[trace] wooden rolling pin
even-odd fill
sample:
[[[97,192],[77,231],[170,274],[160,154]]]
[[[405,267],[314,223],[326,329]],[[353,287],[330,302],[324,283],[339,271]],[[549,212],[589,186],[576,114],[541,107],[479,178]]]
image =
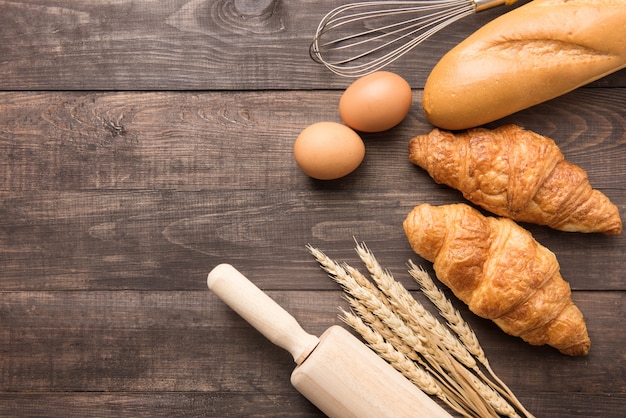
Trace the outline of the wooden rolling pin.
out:
[[[287,350],[293,357],[297,365],[290,378],[294,387],[329,417],[388,418],[415,417],[452,417],[445,410],[354,336],[341,326],[331,326],[319,338],[304,331],[293,317],[231,265],[219,264],[209,274],[207,280],[208,287],[222,300],[273,343]]]

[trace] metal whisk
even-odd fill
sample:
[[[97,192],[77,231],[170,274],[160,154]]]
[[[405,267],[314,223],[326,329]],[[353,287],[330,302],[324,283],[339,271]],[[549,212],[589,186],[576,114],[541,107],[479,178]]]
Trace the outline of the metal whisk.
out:
[[[337,75],[348,77],[359,77],[378,70],[392,63],[439,30],[466,16],[504,4],[511,5],[517,0],[423,0],[421,1],[371,1],[351,3],[336,8],[330,12],[321,20],[310,48],[310,54],[313,60],[323,64]]]

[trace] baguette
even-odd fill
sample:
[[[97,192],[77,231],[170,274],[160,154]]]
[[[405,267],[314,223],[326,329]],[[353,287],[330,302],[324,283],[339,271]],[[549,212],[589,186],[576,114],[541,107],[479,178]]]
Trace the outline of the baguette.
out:
[[[482,125],[551,99],[626,67],[626,0],[534,0],[495,19],[478,30],[451,50],[437,63],[426,81],[423,98],[423,108],[428,119],[435,126],[448,130],[461,130]]]

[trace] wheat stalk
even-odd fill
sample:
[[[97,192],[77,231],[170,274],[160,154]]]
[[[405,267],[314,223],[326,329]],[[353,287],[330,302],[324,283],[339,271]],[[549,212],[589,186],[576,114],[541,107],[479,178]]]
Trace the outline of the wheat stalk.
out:
[[[356,251],[365,265],[374,281],[390,301],[395,310],[409,328],[419,335],[427,335],[425,345],[430,363],[441,367],[436,370],[444,370],[448,373],[441,375],[449,381],[448,376],[456,376],[451,382],[459,391],[465,392],[465,396],[470,399],[469,406],[476,411],[479,416],[494,416],[493,412],[490,408],[476,392],[475,388],[471,386],[459,389],[457,383],[461,378],[460,373],[465,373],[466,369],[458,365],[458,360],[466,367],[479,373],[476,361],[450,330],[442,324],[422,305],[413,298],[405,287],[394,279],[390,272],[382,268],[374,256],[365,245],[357,243]],[[464,381],[473,381],[469,378],[464,378]],[[451,353],[452,357],[446,355]]]
[[[409,261],[409,273],[420,286],[422,291],[437,308],[448,324],[451,330],[455,332],[469,352],[482,364],[487,365],[488,361],[480,344],[474,332],[462,318],[458,310],[456,310],[450,301],[438,287],[423,268],[416,265],[411,261]]]
[[[434,376],[436,376],[442,386],[446,388],[447,397],[456,404],[462,403],[468,396],[463,394],[463,389],[451,376],[456,369],[453,365],[449,364],[449,359],[441,356],[441,350],[433,349],[428,338],[424,336],[422,331],[416,333],[394,311],[389,301],[382,292],[361,274],[358,270],[346,265],[340,265],[318,250],[309,248],[325,271],[342,286],[349,296],[348,301],[355,310],[361,312],[366,311],[376,319],[371,321],[370,326],[375,327],[377,331],[384,333],[389,329],[402,340],[402,345],[406,345],[416,353],[420,353],[416,360]],[[479,411],[469,416],[481,417],[486,415],[483,409],[476,406],[479,402],[473,401],[462,406],[465,411]]]
[[[450,329],[456,333],[460,340],[467,349],[485,368],[491,377],[496,381],[495,385],[485,377],[482,379],[488,382],[491,387],[496,389],[499,393],[503,395],[521,411],[528,416],[532,416],[523,406],[510,389],[495,373],[492,369],[481,345],[480,344],[476,335],[469,325],[464,321],[459,312],[441,290],[436,285],[432,279],[424,269],[409,261],[409,273],[420,286],[422,291],[437,308],[442,317],[446,320]]]
[[[491,386],[486,384],[474,376],[470,375],[472,385],[476,387],[478,391],[494,409],[498,414],[507,416],[513,418],[519,418],[519,416],[513,407],[501,396],[499,392],[495,391]]]
[[[446,321],[445,326],[407,291],[390,273],[382,268],[370,250],[363,244],[357,244],[356,251],[370,273],[373,283],[356,269],[346,264],[340,265],[319,250],[309,245],[307,247],[323,269],[343,288],[353,312],[343,311],[342,320],[352,327],[375,351],[424,391],[439,398],[453,409],[466,417],[497,417],[501,415],[518,417],[515,407],[527,417],[533,417],[523,407],[507,386],[494,374],[475,334],[457,311],[424,270],[409,262],[409,273],[420,285],[422,291],[435,306]],[[489,379],[481,370],[478,363],[484,367],[495,382]]]
[[[472,417],[459,402],[457,395],[448,391],[437,382],[430,373],[416,365],[415,362],[399,351],[381,335],[378,329],[367,324],[357,315],[344,311],[342,320],[358,332],[373,350],[378,353],[380,357],[384,359],[388,362],[408,379],[426,393],[431,395],[436,396],[451,408],[465,417]]]
[[[344,288],[345,292],[362,305],[386,327],[392,330],[395,336],[401,340],[403,345],[407,345],[415,353],[424,353],[428,350],[424,346],[425,340],[411,330],[400,317],[396,315],[388,299],[383,295],[381,291],[377,288],[358,271],[349,266],[343,266],[337,263],[328,257],[322,252],[312,247],[308,248],[325,271],[337,282]]]
[[[411,323],[415,322],[412,318],[419,318],[420,320],[417,324],[428,329],[429,334],[436,337],[443,349],[447,350],[467,367],[473,369],[477,369],[477,364],[474,358],[466,348],[452,333],[427,310],[420,304],[413,297],[401,283],[396,281],[390,273],[382,268],[374,256],[364,244],[357,244],[356,250],[374,280],[380,288],[388,297],[407,322]]]
[[[416,359],[421,365],[437,376],[442,384],[448,389],[449,393],[460,393],[462,389],[449,376],[445,369],[445,359],[436,358],[438,352],[429,347],[429,340],[421,334],[413,332],[393,310],[389,301],[382,292],[361,274],[358,270],[346,265],[340,265],[328,257],[321,251],[309,246],[310,251],[330,277],[339,283],[352,298],[347,298],[354,307],[354,301],[358,301],[358,305],[362,305],[366,310],[377,318],[383,324],[379,329],[389,328],[402,341],[402,345],[407,345],[414,353],[419,354]]]

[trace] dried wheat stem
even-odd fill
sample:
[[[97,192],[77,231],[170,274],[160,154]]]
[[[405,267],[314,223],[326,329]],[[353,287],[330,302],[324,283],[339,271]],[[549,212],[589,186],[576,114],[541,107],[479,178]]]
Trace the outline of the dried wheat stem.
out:
[[[387,297],[357,270],[349,266],[342,266],[328,257],[321,251],[309,246],[309,250],[327,273],[343,287],[345,291],[361,304],[373,315],[383,323],[385,328],[389,328],[409,347],[416,353],[421,355],[416,358],[422,365],[429,368],[434,373],[445,378],[448,376],[441,366],[442,362],[438,357],[438,351],[432,349],[427,338],[411,329],[394,311]],[[449,386],[453,387],[455,382],[448,382]]]
[[[466,396],[463,387],[459,386],[456,380],[451,377],[460,366],[453,364],[456,360],[445,355],[446,349],[437,344],[446,344],[446,341],[441,342],[439,338],[432,335],[432,330],[420,328],[420,321],[413,321],[409,324],[390,306],[389,302],[394,306],[394,299],[387,299],[384,293],[375,288],[371,288],[371,282],[363,277],[359,271],[346,265],[340,268],[333,267],[334,273],[341,277],[346,273],[350,275],[353,280],[341,279],[342,282],[347,284],[345,291],[355,298],[351,304],[357,312],[369,312],[382,323],[381,329],[390,328],[407,345],[422,355],[417,358],[418,362],[437,378],[441,385],[445,387],[449,397],[457,399],[457,403],[465,405],[465,410],[475,410],[478,417],[487,416],[484,409],[476,407],[478,401],[474,399],[469,403],[463,403]],[[362,284],[361,288],[352,286],[355,282]],[[434,324],[439,322],[432,317]],[[369,324],[376,330],[374,323]]]
[[[462,390],[454,381],[450,379],[447,371],[452,368],[447,362],[447,357],[440,358],[439,352],[429,352],[423,344],[424,336],[416,334],[394,313],[386,308],[381,309],[379,305],[370,303],[366,300],[359,300],[352,298],[348,298],[349,303],[359,315],[363,312],[369,312],[369,316],[361,316],[366,321],[371,316],[376,319],[367,323],[374,329],[380,333],[385,330],[390,330],[401,340],[401,345],[406,347],[413,351],[413,355],[411,357],[435,377],[448,389],[449,393],[457,393],[459,398]]]
[[[473,386],[476,387],[481,396],[491,405],[498,414],[510,417],[511,418],[520,418],[515,409],[495,390],[490,386],[486,384],[475,376],[471,376]]]
[[[392,330],[396,335],[400,337],[401,341],[414,351],[418,355],[416,361],[438,379],[441,385],[445,386],[449,395],[455,394],[455,398],[463,399],[463,388],[459,386],[455,380],[450,378],[450,371],[453,370],[453,366],[449,364],[450,360],[447,356],[443,355],[441,350],[428,344],[428,337],[423,334],[415,333],[413,329],[406,324],[396,313],[386,307],[372,300],[364,299],[360,299],[357,304],[363,303],[359,310],[366,310],[370,311],[379,319],[383,326]],[[354,302],[351,306],[355,306]]]
[[[356,313],[368,312],[369,314],[360,318],[380,334],[390,329],[399,338],[401,346],[405,346],[413,351],[412,357],[415,361],[435,378],[445,390],[449,399],[454,399],[458,405],[462,404],[464,399],[463,390],[450,376],[446,371],[445,359],[435,358],[426,351],[422,344],[421,339],[416,340],[417,337],[422,337],[412,333],[401,320],[391,311],[385,308],[380,310],[378,305],[367,304],[367,301],[359,300],[351,297],[347,297],[349,303]],[[373,321],[369,322],[366,320],[373,317]],[[395,349],[400,349],[397,345]]]
[[[364,305],[354,298],[346,298],[353,309],[364,322],[368,324],[371,328],[376,330],[384,339],[409,358],[414,361],[423,362],[423,360],[417,352],[402,340],[394,331],[394,330],[385,325],[381,319],[375,315]]]
[[[446,392],[428,372],[422,369],[396,349],[393,345],[387,342],[377,330],[373,329],[369,326],[357,315],[344,311],[342,319],[350,326],[361,335],[371,348],[403,375],[426,393],[438,397],[451,408],[464,416],[469,417],[464,408],[454,399],[454,396],[450,397]]]
[[[379,287],[389,298],[391,302],[406,322],[411,323],[418,323],[420,327],[428,329],[431,334],[439,339],[441,348],[447,350],[466,366],[466,367],[477,370],[478,366],[474,358],[470,353],[452,333],[415,299],[401,283],[395,280],[391,274],[382,268],[374,256],[365,245],[361,244],[356,247],[358,255],[366,266],[372,277]],[[417,317],[420,321],[415,321]]]
[[[464,393],[471,408],[481,417],[490,417],[497,418],[499,416],[495,409],[483,395],[479,387],[474,383],[481,382],[472,373],[471,371],[463,367],[459,362],[453,363],[454,369],[452,373],[455,380],[459,382],[464,389]]]
[[[445,344],[453,344],[445,341],[439,343],[439,339],[432,335],[433,331],[421,328],[419,321],[412,320],[408,323],[393,310],[394,299],[389,299],[357,270],[347,265],[341,266],[318,250],[312,251],[312,253],[332,278],[342,285],[345,291],[382,322],[384,326],[392,330],[407,345],[422,356],[417,357],[421,365],[429,370],[447,389],[449,394],[455,394],[459,399],[463,399],[463,389],[450,375],[455,369],[450,360],[445,354]],[[420,307],[422,312],[430,315],[431,321],[426,321],[433,325],[437,324],[442,325],[422,307]],[[470,403],[465,409],[471,409]],[[358,306],[353,303],[352,306]]]
[[[344,311],[342,319],[359,333],[376,352],[427,393],[437,396],[453,409],[466,417],[476,418],[506,416],[520,418],[515,408],[529,417],[533,417],[523,407],[510,390],[493,372],[475,334],[446,297],[423,269],[410,262],[410,273],[446,321],[448,326],[444,325],[427,310],[387,271],[382,268],[374,256],[365,245],[357,243],[357,252],[367,268],[374,283],[349,265],[340,265],[312,246],[306,246],[330,277],[342,286],[354,313]],[[489,379],[481,370],[478,363],[482,365],[496,382]]]
[[[425,270],[421,267],[416,266],[412,261],[409,261],[409,273],[420,286],[422,291],[437,308],[450,327],[457,335],[470,353],[482,364],[489,364],[483,350],[475,334],[468,324],[463,320],[459,312],[454,307],[450,301],[436,285]]]
[[[458,336],[461,341],[467,349],[485,368],[495,383],[490,380],[479,371],[479,374],[484,381],[503,395],[516,407],[528,417],[533,417],[523,406],[510,389],[495,373],[492,369],[482,347],[479,342],[476,335],[469,325],[462,318],[457,309],[455,309],[451,302],[445,295],[436,285],[432,279],[424,269],[415,265],[412,261],[409,261],[409,273],[420,286],[422,291],[437,308],[442,316],[447,322],[449,326]]]

